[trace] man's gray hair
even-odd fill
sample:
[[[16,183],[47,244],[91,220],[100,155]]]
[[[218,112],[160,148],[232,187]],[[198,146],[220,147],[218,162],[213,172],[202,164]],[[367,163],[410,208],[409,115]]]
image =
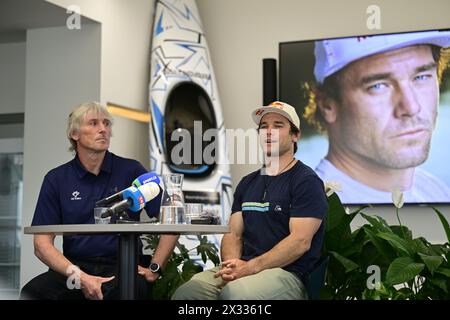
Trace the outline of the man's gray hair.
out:
[[[113,120],[111,115],[106,106],[102,105],[97,102],[85,102],[75,107],[69,115],[67,123],[67,128],[66,133],[70,143],[69,151],[76,153],[77,144],[75,140],[71,138],[71,135],[79,130],[82,123],[84,119],[88,113],[100,114],[110,121],[111,125],[113,124]]]

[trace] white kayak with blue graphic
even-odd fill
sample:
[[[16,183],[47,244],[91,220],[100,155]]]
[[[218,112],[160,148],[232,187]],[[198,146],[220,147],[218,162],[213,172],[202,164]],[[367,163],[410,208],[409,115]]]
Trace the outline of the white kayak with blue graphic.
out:
[[[228,221],[232,203],[232,192],[224,123],[216,83],[209,52],[196,5],[194,0],[169,1],[156,1],[151,54],[150,105],[152,118],[150,128],[150,148],[151,170],[161,175],[167,173],[184,173],[183,191],[186,203],[203,203],[205,208],[217,213],[223,224]],[[177,134],[182,132],[188,136]]]

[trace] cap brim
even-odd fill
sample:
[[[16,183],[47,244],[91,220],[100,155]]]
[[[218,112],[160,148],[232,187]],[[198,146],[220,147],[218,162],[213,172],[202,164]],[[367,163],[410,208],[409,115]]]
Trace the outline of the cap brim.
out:
[[[427,34],[412,33],[389,35],[375,35],[374,37],[385,38],[383,46],[378,42],[370,43],[370,39],[366,42],[363,50],[356,49],[351,51],[352,53],[347,56],[345,60],[339,62],[328,68],[324,74],[321,74],[315,70],[316,79],[319,83],[323,83],[324,79],[342,69],[354,61],[368,57],[372,55],[379,54],[388,51],[410,46],[424,44],[434,45],[440,47],[450,47],[450,32],[446,31],[438,32],[440,31],[434,31]],[[340,55],[339,50],[348,50],[353,44],[350,42],[355,38],[347,38],[332,40],[342,42],[339,46],[343,49],[336,49],[335,55]],[[347,47],[346,42],[349,42]],[[317,51],[316,54],[316,59],[317,57]],[[347,55],[343,53],[342,55]]]
[[[379,54],[388,51],[398,49],[405,47],[423,44],[424,45],[435,45],[441,47],[446,47],[450,46],[450,37],[436,38],[431,37],[428,39],[418,39],[409,41],[402,43],[398,43],[388,44],[385,46],[380,47],[370,52],[366,55],[362,57],[355,57],[353,60],[352,58],[347,61],[345,61],[339,65],[336,65],[333,69],[337,70],[329,70],[332,71],[329,75],[334,73],[354,61],[368,57],[372,55]]]
[[[290,122],[294,123],[293,119],[291,117],[286,111],[269,106],[264,106],[255,110],[252,114],[252,118],[255,123],[255,124],[259,126],[261,119],[263,116],[269,113],[276,113],[281,115],[288,119]],[[262,110],[260,114],[257,115],[256,112]]]

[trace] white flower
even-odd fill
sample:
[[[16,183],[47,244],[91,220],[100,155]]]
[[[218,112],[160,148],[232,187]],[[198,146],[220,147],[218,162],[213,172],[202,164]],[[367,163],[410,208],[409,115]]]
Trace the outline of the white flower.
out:
[[[331,181],[326,181],[324,184],[325,190],[327,197],[329,197],[335,192],[341,191],[342,189],[342,187],[340,183],[336,181],[333,181],[329,180]]]
[[[403,192],[397,189],[395,189],[392,193],[392,200],[395,207],[400,208],[403,206],[404,202]]]

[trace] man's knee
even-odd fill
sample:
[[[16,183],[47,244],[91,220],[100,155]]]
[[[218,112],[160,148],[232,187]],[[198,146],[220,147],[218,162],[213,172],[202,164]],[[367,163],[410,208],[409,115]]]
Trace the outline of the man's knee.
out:
[[[24,285],[20,292],[19,296],[19,300],[37,300],[41,298],[38,295],[30,280],[28,283]]]
[[[65,291],[69,291],[67,287],[63,287],[59,282],[54,282],[48,281],[49,276],[48,278],[47,274],[42,274],[32,279],[22,287],[19,296],[19,300],[55,300],[60,299]]]
[[[219,296],[219,300],[250,300],[255,299],[255,297],[252,293],[248,291],[246,287],[238,285],[235,284],[237,283],[230,282],[222,289],[220,294]]]
[[[38,300],[57,299],[56,291],[55,288],[57,288],[59,283],[57,274],[51,271],[48,271],[33,278],[25,284],[20,291],[19,300]]]

